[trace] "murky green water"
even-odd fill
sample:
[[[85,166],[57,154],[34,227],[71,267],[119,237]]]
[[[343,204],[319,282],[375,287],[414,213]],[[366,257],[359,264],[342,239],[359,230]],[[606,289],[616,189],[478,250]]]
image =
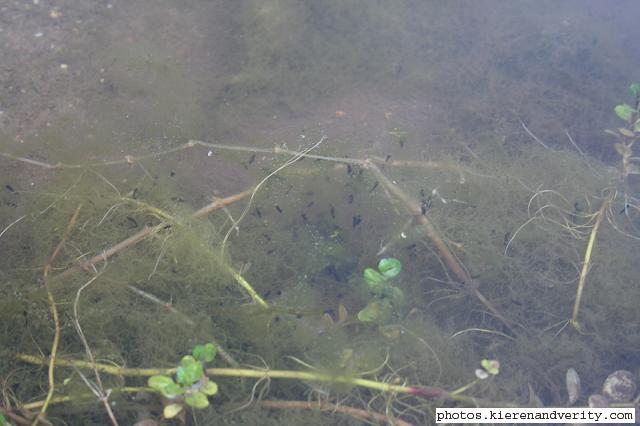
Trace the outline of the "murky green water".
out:
[[[2,8],[0,26],[5,37],[1,82],[0,235],[2,405],[17,423],[40,413],[50,387],[45,357],[55,352],[54,387],[46,412],[53,424],[110,424],[108,410],[97,400],[110,390],[111,412],[120,424],[161,424],[164,405],[179,404],[186,424],[365,424],[374,412],[380,421],[432,425],[435,408],[447,405],[526,406],[537,400],[550,407],[567,403],[566,372],[575,368],[583,387],[572,404],[585,407],[610,373],[623,369],[637,375],[638,319],[637,248],[639,236],[638,178],[604,129],[625,126],[612,112],[616,103],[633,103],[626,90],[637,76],[637,29],[631,18],[635,3],[563,2],[508,3],[498,2],[297,2],[293,1],[69,2],[12,2]],[[161,396],[148,387],[148,376],[162,374],[180,382],[172,371],[130,372],[122,368],[174,368],[197,345],[209,342],[220,348],[214,360],[203,361],[218,389],[206,408],[194,408],[193,395],[206,387],[204,378],[178,384],[186,395]],[[499,360],[499,373],[481,381],[475,375],[484,360]],[[398,258],[402,271],[392,278],[377,266],[381,258]],[[204,215],[198,209],[246,190],[244,196]],[[272,175],[297,153],[321,141],[309,154]],[[637,133],[616,138],[632,152]],[[307,401],[325,403],[325,411],[300,407]],[[269,379],[255,376],[256,368],[275,372]],[[576,309],[578,286],[585,288]],[[78,362],[94,360],[96,370]]]

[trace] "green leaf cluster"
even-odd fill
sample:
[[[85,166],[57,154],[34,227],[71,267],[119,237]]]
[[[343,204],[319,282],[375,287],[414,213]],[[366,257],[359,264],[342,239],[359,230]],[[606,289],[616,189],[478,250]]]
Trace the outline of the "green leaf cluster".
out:
[[[400,305],[404,302],[404,295],[401,289],[391,284],[391,279],[395,278],[401,271],[401,263],[398,259],[392,258],[382,258],[378,263],[377,270],[370,268],[366,268],[363,273],[363,277],[368,287],[376,298],[356,315],[361,322],[385,322],[390,318],[394,307]]]
[[[635,98],[636,108],[626,103],[620,104],[615,106],[614,109],[615,114],[621,119],[630,123],[634,132],[640,132],[640,123],[639,112],[637,107],[640,102],[640,83],[632,83],[629,88],[630,94]]]
[[[198,409],[205,408],[209,405],[208,397],[215,395],[218,391],[218,386],[205,375],[204,363],[213,361],[217,352],[216,346],[210,343],[203,345],[196,345],[192,351],[192,355],[187,355],[182,358],[179,366],[176,371],[175,379],[165,375],[156,375],[149,378],[148,383],[149,387],[160,393],[164,398],[175,401],[164,408],[164,418],[173,418],[183,410],[185,404],[190,407]]]
[[[383,287],[387,280],[393,278],[399,274],[401,270],[401,263],[398,259],[392,258],[383,258],[378,263],[378,269],[377,271],[371,268],[366,268],[363,273],[363,276],[368,286],[375,291]]]

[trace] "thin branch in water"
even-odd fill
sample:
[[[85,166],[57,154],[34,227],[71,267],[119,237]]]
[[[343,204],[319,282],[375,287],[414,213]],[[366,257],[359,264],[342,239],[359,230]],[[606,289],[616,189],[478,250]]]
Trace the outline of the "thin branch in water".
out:
[[[7,231],[14,225],[21,221],[25,216],[26,215],[23,215],[11,223],[0,232],[0,238],[4,235],[6,231]]]
[[[84,175],[84,173],[81,173],[73,184],[60,196],[53,202],[43,210],[39,213],[41,215],[45,213],[51,208],[59,201],[65,197],[80,181]]]
[[[156,259],[153,270],[151,272],[147,278],[147,281],[149,281],[153,275],[157,272],[157,269],[162,258],[164,254],[164,249],[166,242],[170,236],[171,235],[166,235],[163,239],[161,244],[160,251]]]
[[[116,209],[124,203],[117,203],[110,207],[107,211],[103,216],[101,220],[98,222],[97,226],[99,226],[104,222],[107,217],[112,211]]]
[[[263,377],[256,381],[256,382],[252,388],[251,394],[249,400],[244,404],[230,411],[229,414],[237,412],[248,408],[257,398],[258,402],[259,402],[265,390],[269,388],[270,378],[266,377]],[[264,381],[268,382],[260,391],[256,399],[256,391],[258,387]]]
[[[419,203],[410,197],[397,185],[392,182],[373,162],[367,162],[365,167],[373,173],[376,177],[389,192],[404,205],[407,212],[416,219],[421,226],[425,234],[434,246],[448,268],[465,287],[472,292],[479,301],[515,335],[514,324],[497,310],[493,305],[482,293],[479,289],[479,285],[471,276],[462,262],[459,261],[449,248],[447,244],[430,220],[426,216],[422,214],[422,209]]]
[[[594,172],[598,177],[602,177],[602,175],[592,166],[588,160],[587,156],[585,154],[579,147],[576,142],[575,142],[566,128],[564,130],[567,137],[574,147],[578,152],[583,160],[592,172]]]
[[[184,314],[174,308],[171,302],[166,302],[151,293],[144,291],[132,285],[127,285],[127,288],[147,300],[158,305],[159,306],[182,319],[186,323],[192,327],[196,324]],[[217,340],[212,337],[207,338],[217,347],[217,350],[221,357],[230,365],[237,368],[240,364],[231,356]]]
[[[93,370],[96,380],[96,384],[90,382],[78,368],[74,366],[74,368],[78,373],[87,386],[96,397],[103,405],[113,425],[118,426],[118,423],[108,401],[111,391],[110,389],[105,391],[98,371],[94,366]],[[92,364],[95,364],[95,359],[80,325],[79,319],[78,308],[81,292],[85,289],[97,279],[100,275],[95,275],[77,290],[73,306],[74,319],[73,323],[85,349],[85,352]]]
[[[552,149],[541,140],[528,129],[528,128],[520,118],[518,118],[519,121],[521,125],[525,131],[531,138],[542,146],[546,149],[553,152],[557,152],[556,151]]]

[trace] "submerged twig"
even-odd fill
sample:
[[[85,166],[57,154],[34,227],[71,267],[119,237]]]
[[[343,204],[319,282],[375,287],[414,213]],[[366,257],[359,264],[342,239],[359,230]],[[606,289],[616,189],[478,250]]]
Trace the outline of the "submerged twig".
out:
[[[518,119],[521,125],[527,134],[535,141],[543,147],[548,150],[552,152],[556,151],[552,149],[541,140],[534,134],[533,134],[519,117],[518,118]]]
[[[168,227],[170,224],[166,222],[162,222],[154,226],[146,226],[135,234],[112,246],[101,253],[64,271],[55,277],[63,278],[71,274],[80,270],[89,270],[96,265],[108,259],[121,251],[142,241],[148,237]],[[192,214],[192,218],[199,218],[216,211],[244,198],[251,194],[251,189],[224,198],[219,199],[198,210]]]
[[[189,326],[194,326],[195,324],[191,319],[174,308],[170,302],[165,302],[156,296],[148,292],[142,290],[132,285],[128,285],[127,288],[144,298],[158,305],[183,319]],[[207,338],[217,347],[217,351],[224,360],[232,366],[236,368],[239,364],[224,348],[216,339],[212,337]]]
[[[375,174],[377,178],[383,185],[392,194],[402,202],[409,213],[416,218],[423,228],[426,235],[431,241],[449,269],[464,286],[473,293],[480,302],[513,333],[514,331],[514,324],[498,311],[495,307],[479,290],[478,285],[455,257],[431,222],[426,216],[422,214],[421,206],[407,195],[396,185],[388,179],[376,165],[372,163],[368,163],[367,167]]]
[[[584,152],[583,152],[574,140],[571,135],[567,129],[564,129],[565,133],[569,140],[581,157],[582,159],[589,168],[596,176],[601,177],[603,176],[592,166]]]
[[[146,226],[135,234],[116,244],[97,255],[96,255],[87,261],[83,261],[67,269],[54,278],[64,278],[72,274],[81,270],[89,271],[98,264],[107,260],[114,255],[127,248],[134,245],[152,235],[164,229],[169,224],[165,223],[153,226]]]

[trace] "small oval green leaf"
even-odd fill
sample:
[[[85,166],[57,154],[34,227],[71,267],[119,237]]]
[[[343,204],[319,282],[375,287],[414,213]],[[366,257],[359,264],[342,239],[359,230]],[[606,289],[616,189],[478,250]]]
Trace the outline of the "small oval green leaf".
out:
[[[171,404],[164,407],[163,414],[166,419],[170,419],[175,417],[176,416],[182,411],[183,407],[181,404]]]
[[[368,322],[383,323],[390,319],[392,311],[392,305],[388,302],[376,300],[376,301],[371,302],[362,310],[358,313],[357,317],[360,321],[364,322]]]
[[[196,345],[192,352],[194,358],[199,361],[206,362],[211,362],[215,357],[217,350],[216,345],[209,343],[205,345]]]
[[[205,345],[196,345],[193,349],[193,357],[199,361],[206,362],[211,362],[216,357],[217,347],[212,343],[208,343]]]
[[[209,405],[209,402],[206,395],[201,392],[198,391],[191,393],[185,397],[185,403],[190,406],[194,408],[200,409],[205,408]]]
[[[214,344],[210,343],[209,343],[204,346],[204,357],[203,361],[206,362],[211,362],[213,361],[215,357],[217,352],[217,348]]]
[[[392,289],[391,296],[391,300],[393,304],[397,307],[403,305],[405,300],[403,291],[399,288],[397,287],[393,287]]]
[[[378,265],[378,269],[381,274],[386,278],[392,278],[396,276],[400,273],[401,269],[401,263],[398,259],[392,258],[384,258],[379,261]]]
[[[192,356],[197,360],[203,361],[204,348],[204,345],[195,345],[192,351]]]
[[[357,318],[362,322],[374,322],[380,317],[381,309],[380,303],[376,301],[370,303],[363,309],[357,314]]]
[[[164,397],[168,399],[173,399],[180,395],[184,394],[184,390],[180,385],[173,383],[172,383],[162,388],[161,392]]]
[[[631,138],[635,136],[633,131],[629,130],[625,128],[618,128],[618,132],[624,136],[626,137],[630,137]]]
[[[370,288],[374,290],[378,290],[384,285],[385,277],[378,272],[371,268],[365,268],[363,275],[365,280]]]
[[[215,395],[218,391],[218,387],[216,383],[212,381],[209,381],[200,389],[202,393],[207,394],[205,395],[211,396]]]
[[[180,395],[184,393],[182,387],[175,383],[170,377],[166,376],[159,375],[157,376],[153,376],[148,379],[148,385],[153,389],[161,393],[165,398],[169,399],[173,399]]]
[[[636,110],[631,107],[630,105],[626,104],[620,104],[620,105],[615,106],[614,111],[619,118],[625,121],[627,121],[631,119]]]
[[[634,83],[630,85],[629,89],[632,96],[638,96],[640,93],[640,84],[638,83]]]
[[[148,379],[148,383],[149,387],[153,389],[161,392],[163,388],[171,384],[174,384],[173,380],[170,377],[161,375],[155,375],[157,376],[153,376]]]

